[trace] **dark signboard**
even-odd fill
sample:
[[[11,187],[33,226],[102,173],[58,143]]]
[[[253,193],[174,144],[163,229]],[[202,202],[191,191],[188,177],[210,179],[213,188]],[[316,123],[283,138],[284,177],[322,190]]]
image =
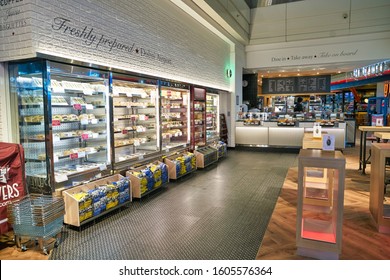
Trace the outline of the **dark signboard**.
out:
[[[305,93],[323,93],[330,92],[330,83],[331,79],[330,75],[324,75],[320,76],[310,76],[294,77],[272,78],[262,78],[262,94],[282,94]]]

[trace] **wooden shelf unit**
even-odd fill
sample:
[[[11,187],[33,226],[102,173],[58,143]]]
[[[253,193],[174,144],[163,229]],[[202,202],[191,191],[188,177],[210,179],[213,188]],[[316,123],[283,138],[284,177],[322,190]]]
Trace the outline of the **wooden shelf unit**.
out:
[[[338,259],[341,252],[343,214],[344,198],[345,172],[345,159],[343,155],[340,151],[328,151],[305,149],[301,149],[298,158],[298,197],[297,210],[296,233],[297,255],[319,259]]]
[[[86,184],[71,188],[62,192],[63,198],[64,196],[65,208],[64,223],[70,225],[78,227],[112,211],[122,206],[127,203],[132,201],[131,190],[131,184],[129,180],[128,187],[118,188],[118,193],[114,195],[117,196],[117,204],[115,199],[110,199],[111,203],[106,205],[107,208],[103,211],[95,211],[93,198],[89,198],[88,200],[82,201],[77,200],[74,195],[83,192],[87,192],[96,188],[99,186],[113,184],[113,182],[117,182],[125,178],[125,177],[119,174],[109,176]],[[107,193],[106,196],[111,195]]]
[[[372,155],[371,164],[370,187],[369,209],[373,218],[378,231],[382,233],[390,233],[390,203],[389,186],[386,190],[386,184],[388,184],[388,178],[386,178],[386,166],[390,157],[390,143],[373,143],[371,147]]]
[[[217,149],[210,146],[204,146],[206,147],[201,147],[194,151],[194,153],[196,157],[196,164],[198,168],[204,168],[218,161],[218,151]]]
[[[194,168],[193,165],[191,169],[192,170],[187,170],[187,168],[186,167],[186,172],[178,172],[177,167],[175,162],[177,158],[182,157],[188,156],[188,152],[184,152],[182,153],[178,153],[171,155],[168,156],[164,158],[164,162],[168,167],[169,180],[170,179],[177,179],[191,173],[197,169],[196,163]],[[194,154],[194,158],[195,160],[195,156]],[[181,166],[182,168],[184,167],[182,166]]]
[[[164,171],[168,173],[168,168],[166,164],[160,161],[156,161],[149,164],[144,165],[135,169],[127,171],[126,176],[130,179],[132,187],[132,198],[141,198],[155,191],[156,190],[166,186],[169,181],[169,177],[168,174],[163,174]],[[141,178],[135,175],[134,176],[135,172],[139,172],[150,167],[152,165],[156,165],[160,166],[163,165],[161,169],[158,169],[162,172],[159,175],[152,171],[154,181],[152,187],[148,188],[142,180],[148,180],[144,177]]]
[[[226,119],[225,114],[220,114],[220,140],[227,144],[228,144],[228,132]]]

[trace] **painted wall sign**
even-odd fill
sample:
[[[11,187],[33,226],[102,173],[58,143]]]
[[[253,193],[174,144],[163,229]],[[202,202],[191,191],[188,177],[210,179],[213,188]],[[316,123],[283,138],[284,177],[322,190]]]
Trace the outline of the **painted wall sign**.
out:
[[[262,78],[262,93],[267,94],[282,94],[305,93],[319,93],[330,92],[330,82],[331,78],[330,75],[323,75],[319,76],[311,76],[293,77],[271,78]]]
[[[109,52],[113,52],[118,51],[131,54],[140,56],[149,59],[156,60],[164,64],[173,64],[172,60],[163,55],[144,48],[137,45],[133,42],[129,42],[125,39],[112,37],[98,32],[92,27],[87,25],[83,26],[78,26],[70,19],[61,17],[54,18],[51,26],[53,30],[54,30],[63,34],[83,41],[85,45],[97,49],[102,48]]]
[[[25,18],[19,18],[22,16],[22,12],[21,5],[15,5],[21,2],[23,2],[23,0],[0,0],[0,31],[16,29],[17,28],[25,27],[27,24],[27,22]]]
[[[7,6],[12,6],[14,4],[21,2],[23,2],[23,0],[0,0],[0,7]]]

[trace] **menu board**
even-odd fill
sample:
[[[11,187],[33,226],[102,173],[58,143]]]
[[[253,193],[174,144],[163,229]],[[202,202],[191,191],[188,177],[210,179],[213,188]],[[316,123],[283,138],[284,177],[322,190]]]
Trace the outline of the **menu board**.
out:
[[[267,94],[281,94],[304,93],[323,93],[330,92],[330,83],[331,79],[330,75],[324,75],[320,76],[310,76],[294,77],[272,78],[262,78],[262,93]]]

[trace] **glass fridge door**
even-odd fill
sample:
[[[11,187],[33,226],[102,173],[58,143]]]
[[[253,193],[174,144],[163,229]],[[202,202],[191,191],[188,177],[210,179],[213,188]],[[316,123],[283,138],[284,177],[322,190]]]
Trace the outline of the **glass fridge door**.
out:
[[[101,71],[95,69],[54,62],[49,62],[48,69],[50,85],[49,87],[51,106],[50,122],[52,129],[53,165],[54,183],[56,189],[75,186],[101,177],[108,174],[110,169],[110,143],[108,135],[109,122],[108,111],[108,72]]]
[[[190,93],[188,89],[183,89],[161,86],[161,117],[162,147],[162,151],[168,152],[175,148],[188,146],[190,141],[190,134],[189,115],[190,105],[189,107],[190,99]]]
[[[47,116],[47,100],[45,97],[46,93],[43,86],[44,66],[44,61],[33,61],[31,62],[12,64],[9,65],[10,84],[10,90],[11,98],[14,99],[18,106],[19,126],[19,138],[24,150],[26,163],[25,164],[26,184],[29,193],[40,193],[51,194],[51,189],[48,176],[50,168],[47,155],[48,151],[47,143],[48,137]]]
[[[159,141],[158,125],[159,121],[158,116],[158,107],[157,80],[147,80],[123,74],[118,74],[114,73],[112,79],[113,118],[112,131],[114,147],[113,152],[114,169],[120,169],[130,162],[144,159],[146,157],[156,153],[160,150]]]
[[[206,137],[207,143],[209,143],[214,142],[219,140],[219,97],[217,94],[207,93],[206,98]]]
[[[192,129],[191,136],[192,136],[191,143],[192,149],[196,149],[197,147],[206,146],[206,90],[201,88],[194,87],[191,98],[192,105],[191,108],[192,109],[191,114]]]

